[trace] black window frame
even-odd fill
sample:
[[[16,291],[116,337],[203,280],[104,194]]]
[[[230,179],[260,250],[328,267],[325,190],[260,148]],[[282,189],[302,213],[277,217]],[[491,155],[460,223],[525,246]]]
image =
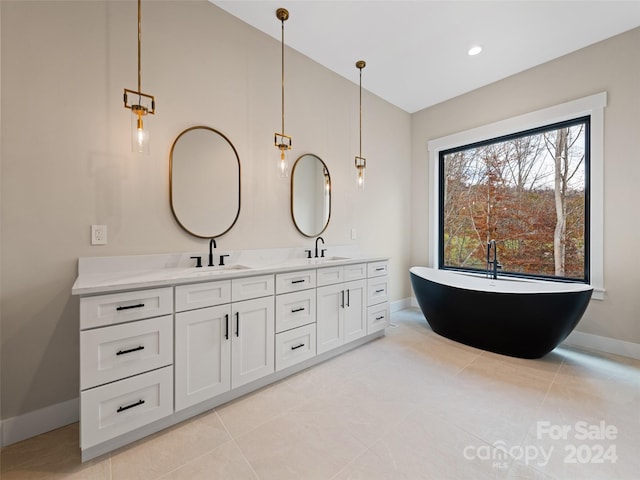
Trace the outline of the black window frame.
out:
[[[438,151],[438,268],[443,270],[456,271],[466,273],[485,273],[486,269],[444,266],[444,230],[445,172],[444,163],[446,155],[466,150],[485,146],[568,127],[585,124],[585,148],[584,171],[585,176],[584,209],[584,277],[580,279],[539,274],[531,274],[515,272],[500,272],[500,276],[524,279],[534,279],[551,281],[563,283],[581,283],[590,284],[591,274],[590,268],[591,246],[591,228],[590,224],[591,208],[591,115],[586,115],[544,125],[496,137]]]

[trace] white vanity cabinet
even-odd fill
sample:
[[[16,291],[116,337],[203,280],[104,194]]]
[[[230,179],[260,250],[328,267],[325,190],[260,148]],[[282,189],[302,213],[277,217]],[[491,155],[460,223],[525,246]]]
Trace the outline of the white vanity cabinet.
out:
[[[192,309],[175,313],[175,411],[197,404],[274,372],[273,340],[275,319],[273,299],[274,285],[273,274],[253,277],[175,286],[176,309]],[[241,300],[232,303],[234,296]]]
[[[365,299],[366,295],[366,264],[354,264],[356,265],[338,266],[318,269],[317,274],[318,285],[317,292],[317,354],[325,352],[357,339],[366,335]],[[346,278],[352,281],[342,281]]]
[[[390,313],[388,293],[389,280],[388,279],[388,261],[383,261],[368,263],[367,276],[367,334],[371,334],[385,329],[390,324]]]
[[[233,389],[263,377],[274,372],[275,367],[274,348],[275,319],[274,314],[274,300],[272,296],[237,302],[232,304],[233,331],[230,335],[232,339],[232,364],[231,383]]]
[[[80,296],[80,445],[84,462],[248,393],[381,336],[389,323],[388,262],[363,259],[358,262],[329,260],[256,268],[253,272],[196,270],[186,272],[184,277],[167,275],[162,271],[155,277],[134,269],[130,277],[118,277],[117,270],[108,267],[100,277],[105,260],[97,257],[94,270],[88,271],[82,266],[73,293]],[[162,265],[175,261],[171,255],[159,258],[155,264]],[[147,265],[150,259],[145,256],[139,265]],[[122,265],[122,258],[115,258],[115,265]]]
[[[316,356],[316,269],[311,269],[276,274],[276,303],[275,367],[277,372]]]
[[[163,315],[173,311],[172,287],[165,288],[83,297],[80,301],[80,394],[81,448],[88,448],[104,442],[167,416],[173,412],[173,330],[172,315]]]
[[[176,411],[201,402],[230,390],[231,386],[231,353],[230,328],[231,306],[228,304],[178,313],[175,316],[175,407]]]

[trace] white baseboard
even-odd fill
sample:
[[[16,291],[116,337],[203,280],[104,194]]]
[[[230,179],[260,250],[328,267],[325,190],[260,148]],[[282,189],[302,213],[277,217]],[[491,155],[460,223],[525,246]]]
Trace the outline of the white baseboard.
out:
[[[67,425],[79,421],[79,399],[75,398],[61,403],[56,404],[21,415],[3,420],[1,425],[2,435],[0,446],[4,447],[12,444]]]
[[[393,313],[404,309],[413,306],[412,303],[412,299],[410,298],[407,298],[396,301],[390,303],[390,312]]]
[[[2,433],[0,446],[4,447],[23,440],[79,421],[79,398],[66,401],[31,412],[1,421],[0,429]],[[633,358],[640,360],[640,344],[625,341],[581,332],[573,331],[562,344],[565,344]],[[414,296],[393,302],[389,305],[392,313],[409,307],[419,307]]]
[[[586,333],[577,331],[573,331],[563,342],[563,344],[591,349],[636,359],[640,360],[640,344],[630,342]]]
[[[562,343],[568,345],[595,350],[636,359],[640,359],[640,344],[630,342],[581,332],[577,331],[573,331]],[[402,301],[410,300],[410,307],[419,307],[415,296]]]

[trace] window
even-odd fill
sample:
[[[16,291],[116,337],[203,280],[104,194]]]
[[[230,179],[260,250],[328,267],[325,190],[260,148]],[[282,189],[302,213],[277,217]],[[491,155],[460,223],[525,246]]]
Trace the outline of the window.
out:
[[[554,135],[553,130],[564,128],[579,128],[579,122],[586,119],[584,128],[585,154],[583,180],[585,184],[584,203],[584,245],[575,243],[569,247],[572,258],[568,267],[565,259],[565,276],[555,276],[555,270],[549,275],[550,270],[541,270],[537,268],[509,265],[504,254],[505,248],[515,248],[515,242],[508,242],[506,247],[500,243],[500,229],[490,232],[498,242],[499,259],[505,266],[504,270],[513,271],[515,275],[538,277],[562,280],[586,281],[594,287],[593,299],[604,299],[604,111],[607,101],[606,91],[553,106],[529,113],[428,141],[429,159],[429,265],[440,268],[484,270],[485,249],[482,258],[482,265],[446,267],[444,247],[439,240],[444,229],[444,213],[440,209],[441,190],[446,190],[446,186],[440,184],[440,153],[454,153],[463,147],[497,146],[498,142],[509,139],[524,142],[524,136],[540,134]],[[581,272],[574,269],[576,254],[583,249],[584,261]],[[571,184],[571,193],[576,194],[575,184]],[[576,173],[572,180],[578,180],[581,174]],[[481,238],[486,250],[485,238]]]
[[[487,242],[495,239],[503,274],[589,282],[589,158],[590,116],[579,118],[445,150],[439,152],[440,198],[439,267],[445,269],[486,270]]]

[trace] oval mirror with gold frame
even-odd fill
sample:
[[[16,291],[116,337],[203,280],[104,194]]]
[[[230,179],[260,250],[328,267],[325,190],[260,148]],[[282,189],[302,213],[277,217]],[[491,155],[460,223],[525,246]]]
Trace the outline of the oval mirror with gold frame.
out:
[[[233,227],[239,217],[241,202],[241,172],[240,159],[234,146],[224,134],[212,128],[204,126],[196,126],[187,129],[180,133],[172,145],[170,156],[170,201],[172,213],[181,227],[190,234],[202,238],[210,238],[222,236]]]
[[[318,156],[311,154],[305,154],[298,158],[294,164],[291,177],[291,214],[295,226],[302,235],[309,237],[314,237],[321,234],[328,226],[331,214],[331,178],[327,166]]]

